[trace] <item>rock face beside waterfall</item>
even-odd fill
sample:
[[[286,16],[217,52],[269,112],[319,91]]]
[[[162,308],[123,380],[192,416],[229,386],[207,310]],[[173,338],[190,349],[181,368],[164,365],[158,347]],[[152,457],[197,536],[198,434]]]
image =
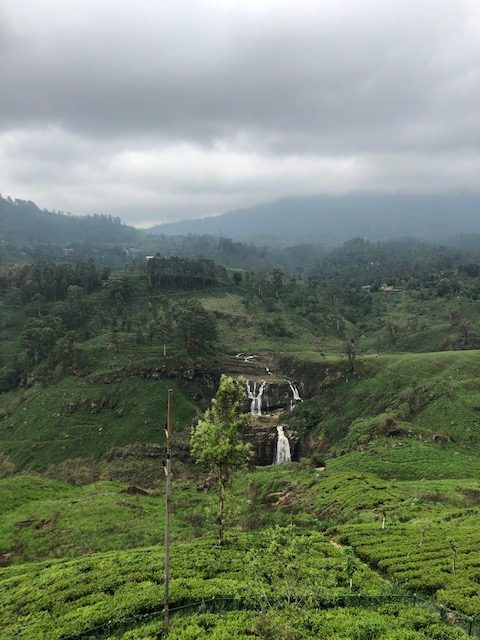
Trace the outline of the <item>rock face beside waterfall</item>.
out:
[[[277,450],[278,434],[276,425],[264,425],[261,424],[248,427],[243,434],[244,440],[252,445],[253,455],[252,464],[259,466],[273,465],[276,459]],[[287,426],[283,425],[284,434],[289,438],[291,458],[294,462],[299,459],[300,449],[300,444],[298,436],[295,431],[291,429]]]

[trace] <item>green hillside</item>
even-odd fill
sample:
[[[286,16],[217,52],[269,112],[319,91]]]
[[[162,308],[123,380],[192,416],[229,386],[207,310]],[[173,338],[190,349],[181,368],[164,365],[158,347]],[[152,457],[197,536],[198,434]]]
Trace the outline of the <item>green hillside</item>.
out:
[[[8,595],[3,599],[5,632],[19,638],[47,638],[58,639],[73,636],[104,622],[106,614],[113,618],[124,617],[155,610],[162,596],[161,580],[162,558],[157,547],[127,552],[112,552],[101,555],[87,555],[78,560],[62,561],[20,567],[4,572],[2,584],[8,587]],[[301,565],[291,569],[293,581],[268,584],[267,577],[283,571],[283,556],[271,551],[269,536],[239,536],[219,555],[212,554],[212,544],[207,540],[176,546],[173,559],[177,577],[172,580],[172,606],[215,598],[236,603],[247,611],[228,615],[221,637],[252,623],[262,624],[262,616],[258,612],[258,604],[266,597],[280,602],[290,595],[309,601],[313,580],[323,583],[321,601],[328,603],[349,593],[345,584],[344,555],[316,533],[292,538],[291,543],[315,551]],[[402,624],[404,635],[396,636],[409,638],[408,631],[417,625],[423,632],[418,637],[433,637],[438,623],[434,615],[420,615],[407,605],[397,607],[405,619]],[[388,586],[364,565],[357,568],[357,585],[366,593],[383,593],[388,597]],[[34,592],[42,585],[48,585],[41,602],[22,598],[26,580]],[[373,620],[362,621],[369,628],[379,625],[387,630],[392,621],[387,607],[384,615],[377,613]],[[340,624],[347,629],[356,627],[353,613],[348,608],[337,612]],[[256,573],[255,554],[262,554],[271,562],[266,576]],[[149,624],[129,637],[155,637],[156,631]],[[179,634],[182,628],[198,624],[200,619],[194,616],[191,620],[185,619],[175,622]],[[286,616],[291,608],[286,604],[277,615]],[[214,616],[204,631],[217,624]],[[461,637],[452,630],[445,638]],[[188,560],[193,554],[197,560],[194,567]],[[321,626],[322,615],[318,612],[316,624]],[[174,627],[171,637],[178,637]],[[335,624],[330,613],[330,625]]]
[[[359,364],[360,370],[359,376],[327,389],[321,395],[298,406],[288,423],[311,437],[311,445],[331,459],[329,465],[338,470],[353,469],[377,474],[383,477],[403,479],[479,477],[478,453],[480,445],[479,426],[480,387],[478,382],[480,363],[478,351],[454,352],[365,357]]]
[[[355,240],[321,258],[306,277],[273,269],[230,270],[205,258],[165,257],[124,262],[114,271],[101,261],[80,259],[69,262],[45,259],[8,265],[0,272],[0,511],[0,638],[31,640],[151,640],[162,637],[164,487],[164,429],[168,388],[173,390],[174,446],[173,450],[171,638],[316,638],[402,640],[462,638],[479,632],[480,404],[479,310],[480,268],[472,255],[410,242],[380,246]],[[191,460],[189,435],[215,394],[222,373],[268,383],[262,417],[249,419],[254,445],[262,448],[281,423],[291,440],[294,461],[285,465],[249,466],[234,474],[226,499],[226,547],[217,545],[218,508],[214,474]],[[302,398],[291,411],[290,380]]]

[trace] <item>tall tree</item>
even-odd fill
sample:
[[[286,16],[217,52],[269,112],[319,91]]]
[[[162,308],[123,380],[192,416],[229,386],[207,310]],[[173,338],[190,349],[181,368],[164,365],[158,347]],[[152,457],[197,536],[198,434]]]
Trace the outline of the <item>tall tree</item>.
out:
[[[342,352],[346,357],[348,361],[350,370],[353,374],[355,372],[358,355],[358,342],[357,338],[352,336],[344,343]]]
[[[188,353],[194,355],[202,351],[207,351],[211,349],[214,341],[217,336],[215,317],[203,307],[201,303],[195,299],[190,300],[186,300],[182,305],[178,305],[175,311],[175,318],[178,332],[183,343]]]
[[[248,423],[250,416],[241,412],[245,399],[245,393],[242,387],[233,381],[230,377],[222,375],[217,393],[203,419],[199,421],[191,436],[191,451],[197,463],[207,465],[211,472],[217,488],[219,504],[217,521],[218,527],[219,544],[223,547],[225,540],[225,492],[233,472],[246,464],[250,456],[250,446],[241,440],[241,431]]]
[[[57,319],[48,317],[45,321],[37,319],[31,320],[25,324],[22,334],[22,339],[27,351],[27,356],[31,364],[36,364],[50,353],[54,346],[56,341],[60,334],[59,325]]]

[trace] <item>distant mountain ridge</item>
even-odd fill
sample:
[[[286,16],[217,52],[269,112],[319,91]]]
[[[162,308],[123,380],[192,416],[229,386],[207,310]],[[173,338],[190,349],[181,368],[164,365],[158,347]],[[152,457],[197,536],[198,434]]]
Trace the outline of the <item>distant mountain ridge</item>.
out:
[[[325,253],[319,244],[312,243],[300,246],[265,247],[236,242],[228,238],[204,235],[200,236],[156,235],[122,224],[119,218],[104,215],[76,216],[42,210],[30,201],[0,197],[0,264],[44,259],[77,261],[92,258],[106,266],[118,268],[128,260],[158,253],[164,256],[177,256],[195,259],[208,258],[225,267],[247,269],[268,269],[279,268],[292,273],[304,273]]]
[[[71,243],[132,246],[147,242],[150,233],[151,251],[156,245],[154,235],[165,237],[196,235],[254,241],[257,245],[268,244],[269,239],[281,240],[277,248],[306,242],[330,246],[340,244],[357,236],[375,241],[411,236],[424,240],[449,242],[455,237],[460,245],[473,244],[478,248],[478,239],[473,240],[473,234],[480,236],[480,194],[461,194],[445,195],[351,194],[343,196],[329,196],[293,197],[227,212],[219,216],[157,225],[146,231],[122,224],[120,218],[104,215],[75,216],[43,210],[30,201],[0,197],[0,244],[43,244],[66,245]]]
[[[119,218],[102,215],[74,216],[42,210],[32,202],[23,200],[0,197],[0,242],[4,244],[12,243],[50,243],[54,244],[79,243],[101,244],[105,245],[114,244],[127,244],[133,242],[142,232],[134,228],[122,224]]]
[[[480,194],[469,193],[408,195],[402,194],[372,194],[358,193],[338,196],[326,195],[303,197],[292,197],[256,205],[249,208],[226,212],[219,216],[158,225],[151,228],[149,232],[169,235],[208,234],[253,240],[262,236],[290,238],[295,241],[310,240],[331,244],[341,243],[356,236],[376,240],[410,236],[433,240],[440,240],[464,233],[480,233]]]

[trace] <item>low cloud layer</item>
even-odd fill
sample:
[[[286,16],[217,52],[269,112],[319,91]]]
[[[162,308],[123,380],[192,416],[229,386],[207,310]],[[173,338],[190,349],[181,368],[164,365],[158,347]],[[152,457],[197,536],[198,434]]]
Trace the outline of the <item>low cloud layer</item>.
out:
[[[286,2],[251,0],[244,2],[115,0],[23,1],[4,0],[0,13],[0,187],[2,194],[31,199],[46,207],[81,213],[96,211],[121,215],[128,222],[140,225],[206,215],[290,194],[339,193],[350,191],[470,191],[480,189],[480,8],[476,0],[337,0]]]

